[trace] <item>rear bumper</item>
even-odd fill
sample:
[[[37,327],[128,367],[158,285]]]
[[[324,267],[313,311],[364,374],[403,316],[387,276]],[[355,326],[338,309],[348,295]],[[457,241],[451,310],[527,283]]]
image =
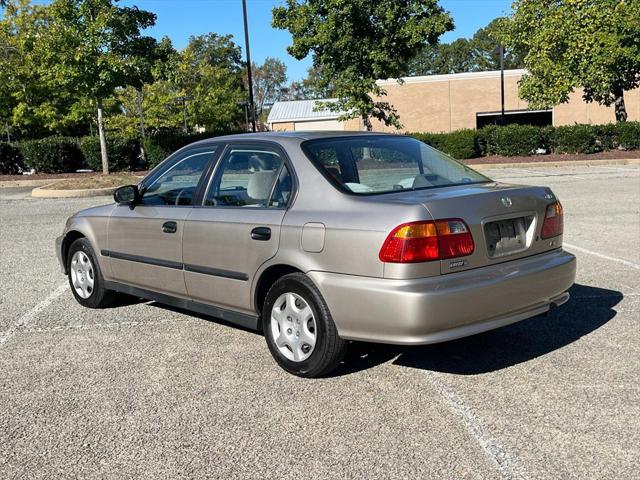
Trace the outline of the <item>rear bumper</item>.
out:
[[[406,280],[398,280],[353,276],[323,272],[308,272],[327,302],[340,335],[344,339],[411,345],[436,343],[472,335],[513,323],[546,312],[553,305],[559,306],[570,298],[567,291],[575,281],[576,261],[574,256],[562,250],[486,267],[435,277]]]

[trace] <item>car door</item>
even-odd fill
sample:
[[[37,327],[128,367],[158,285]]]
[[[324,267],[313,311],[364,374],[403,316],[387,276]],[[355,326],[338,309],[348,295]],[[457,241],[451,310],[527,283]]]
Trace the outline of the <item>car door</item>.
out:
[[[288,204],[292,197],[293,185],[293,173],[283,151],[275,145],[238,143],[228,145],[221,157],[211,177],[203,202],[203,207],[192,211],[185,224],[183,240],[183,256],[187,291],[192,300],[248,313],[252,312],[251,301],[251,283],[259,267],[277,253],[281,224]]]
[[[182,255],[182,240],[185,220],[201,194],[206,171],[212,166],[218,146],[213,145],[184,149],[169,158],[140,185],[141,201],[133,207],[119,204],[110,216],[108,228],[108,249],[106,253],[110,258],[112,276],[116,281],[142,288],[186,298],[187,294],[184,281]]]

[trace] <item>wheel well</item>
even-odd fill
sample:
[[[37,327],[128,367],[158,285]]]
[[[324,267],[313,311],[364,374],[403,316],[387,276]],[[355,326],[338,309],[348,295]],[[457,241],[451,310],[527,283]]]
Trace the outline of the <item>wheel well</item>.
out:
[[[86,238],[83,234],[77,231],[73,230],[66,234],[62,244],[62,258],[65,270],[66,270],[68,252],[71,245],[74,241],[80,238]]]
[[[280,278],[285,275],[292,273],[303,273],[298,269],[289,265],[279,264],[267,268],[261,275],[258,281],[255,292],[255,305],[256,309],[260,314],[268,292],[272,285]]]

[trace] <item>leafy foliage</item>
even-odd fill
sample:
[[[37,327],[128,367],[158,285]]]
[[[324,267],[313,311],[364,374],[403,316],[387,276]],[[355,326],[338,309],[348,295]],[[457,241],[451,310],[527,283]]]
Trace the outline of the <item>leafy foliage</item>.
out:
[[[39,140],[33,140],[22,142],[19,147],[27,167],[34,168],[37,172],[50,173],[60,173],[73,172],[85,166],[84,157],[78,145],[78,139],[71,137],[52,136]]]
[[[109,167],[110,171],[131,171],[143,169],[144,165],[140,157],[140,140],[136,137],[130,137],[118,135],[110,135],[107,139],[107,143],[109,154]],[[81,139],[79,145],[88,167],[95,171],[101,170],[102,163],[99,138],[95,136],[89,136]]]
[[[393,106],[381,98],[387,93],[375,82],[380,78],[398,78],[406,71],[408,63],[417,49],[429,44],[433,45],[444,32],[454,29],[452,19],[438,4],[437,0],[409,0],[401,2],[393,0],[354,0],[347,2],[343,0],[287,0],[285,5],[273,9],[273,26],[280,29],[287,29],[293,37],[293,44],[287,48],[290,55],[299,60],[312,54],[314,64],[322,69],[322,76],[319,81],[319,87],[333,86],[338,102],[322,105],[327,109],[346,112],[342,119],[361,117],[369,129],[371,116],[387,125],[401,126],[399,118]]]
[[[620,124],[616,125],[617,135],[616,143],[621,147],[628,150],[635,149],[640,149],[640,122],[625,122]]]
[[[596,129],[589,125],[578,124],[573,126],[561,126],[554,129],[551,139],[554,152],[559,153],[593,153],[602,149],[596,139]]]
[[[626,121],[627,115],[624,100],[624,92],[640,86],[640,2],[636,0],[565,0],[561,2],[554,0],[517,0],[514,4],[514,13],[507,25],[505,36],[507,43],[517,49],[528,52],[525,58],[525,65],[528,71],[520,82],[520,95],[534,108],[548,108],[554,105],[567,102],[571,93],[580,87],[586,102],[594,101],[607,106],[615,103],[616,121]]]
[[[411,75],[428,75],[497,70],[500,68],[498,55],[493,52],[502,41],[502,34],[504,27],[505,18],[501,17],[493,20],[485,27],[477,31],[471,39],[461,38],[449,43],[430,45],[423,48],[410,62],[406,74]],[[512,49],[505,52],[504,65],[505,69],[515,69],[523,67],[523,54]]]
[[[186,145],[196,141],[214,137],[211,133],[187,134],[173,130],[161,130],[156,132],[151,136],[146,138],[144,142],[145,150],[149,164],[148,167],[152,168],[162,161],[172,153]],[[225,134],[240,133],[236,131],[223,132]]]
[[[514,125],[498,126],[492,125],[485,127],[479,131],[479,142],[482,147],[483,151],[486,155],[498,155],[513,156],[530,155],[534,153],[539,149],[548,150],[549,146],[549,133],[550,129],[547,127],[539,127],[528,125]]]
[[[24,162],[20,150],[10,143],[4,142],[0,142],[0,174],[19,174],[24,168]]]
[[[540,150],[550,153],[591,153],[619,148],[630,149],[640,149],[640,122],[623,122],[625,123],[598,125],[577,125],[554,127],[539,127],[527,125],[510,125],[503,127],[491,125],[479,130],[461,130],[448,133],[412,133],[408,134],[458,159],[466,159],[490,155],[521,156],[530,155]]]
[[[265,103],[271,103],[280,98],[283,93],[285,83],[287,79],[286,70],[286,66],[281,60],[271,57],[267,57],[262,65],[252,64],[252,70],[253,90],[256,114],[260,118],[263,114]],[[245,76],[245,83],[248,81]]]
[[[36,138],[49,135],[55,132],[66,133],[77,123],[85,121],[86,117],[78,99],[67,90],[59,88],[55,71],[48,63],[49,49],[43,41],[51,30],[52,18],[48,7],[31,4],[28,0],[10,1],[0,22],[0,120],[17,137],[28,135]]]
[[[467,159],[482,156],[482,150],[479,141],[478,130],[464,129],[448,133],[410,133],[410,135],[457,159]]]

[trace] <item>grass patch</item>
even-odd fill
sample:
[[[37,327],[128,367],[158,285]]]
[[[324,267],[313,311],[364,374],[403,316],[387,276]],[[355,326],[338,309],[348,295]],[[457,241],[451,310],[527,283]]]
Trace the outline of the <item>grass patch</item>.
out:
[[[60,180],[47,186],[46,189],[55,190],[75,190],[90,189],[113,188],[125,185],[133,184],[137,184],[141,178],[133,175],[93,175],[74,178],[69,178]]]

